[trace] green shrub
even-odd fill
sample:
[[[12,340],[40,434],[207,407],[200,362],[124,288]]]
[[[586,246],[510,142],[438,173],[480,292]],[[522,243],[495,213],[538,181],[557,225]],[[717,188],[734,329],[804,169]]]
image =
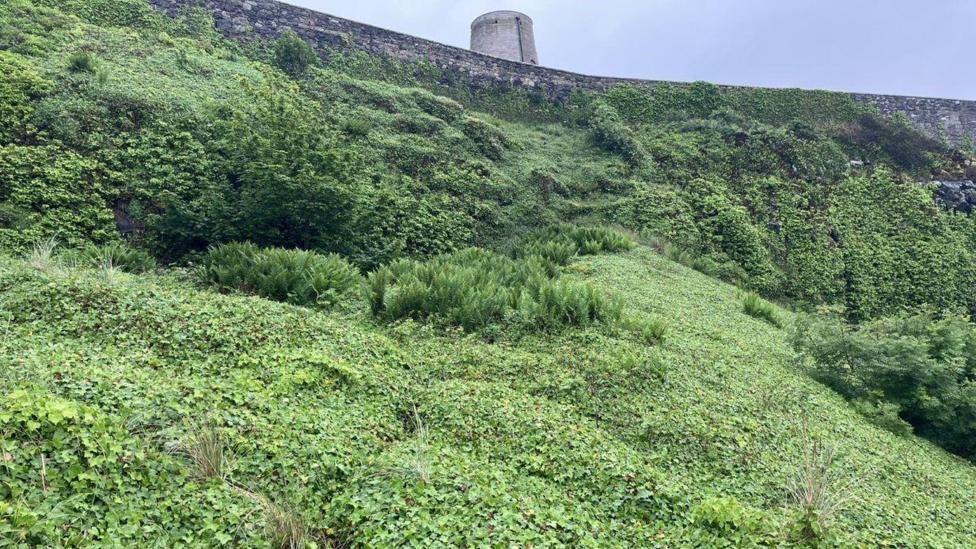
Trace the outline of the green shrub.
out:
[[[202,219],[191,219],[181,225],[195,231],[194,237],[216,243],[232,240],[253,242],[259,245],[337,251],[345,247],[353,221],[354,201],[359,195],[352,191],[365,182],[360,179],[361,164],[354,149],[340,146],[333,131],[323,127],[321,106],[310,101],[293,86],[277,87],[273,81],[248,91],[246,102],[236,105],[229,116],[215,120],[215,131],[219,137],[210,146],[221,170],[218,190],[202,193]]]
[[[880,150],[892,164],[904,170],[922,173],[932,169],[933,159],[944,148],[940,142],[919,132],[903,114],[889,119],[873,113],[860,116],[855,124],[849,126],[849,130],[840,137],[848,142],[859,147]]]
[[[98,62],[94,55],[88,52],[75,52],[69,56],[67,67],[70,72],[77,73],[84,73],[95,74],[98,69]]]
[[[0,80],[0,143],[22,143],[28,139],[36,132],[35,107],[36,101],[45,95],[53,88],[53,84],[43,78],[37,68],[28,58],[6,51],[0,51],[0,72],[3,76]]]
[[[342,121],[340,127],[345,134],[356,137],[365,137],[369,134],[372,124],[368,119],[362,118],[350,118]]]
[[[590,285],[551,278],[544,261],[535,255],[516,260],[479,249],[468,249],[453,254],[440,256],[425,262],[400,260],[369,275],[367,287],[367,301],[375,317],[389,321],[405,318],[434,319],[472,331],[505,322],[514,322],[536,329],[544,329],[618,322],[622,307],[618,300],[603,296]]]
[[[496,126],[476,117],[468,116],[464,116],[462,122],[462,129],[465,135],[475,143],[482,154],[493,160],[500,160],[506,150],[513,148],[514,144],[510,138]]]
[[[759,295],[750,291],[746,295],[743,301],[743,311],[748,315],[758,319],[763,320],[776,327],[781,327],[781,322],[774,306]]]
[[[836,319],[804,319],[793,336],[793,347],[805,358],[811,375],[855,403],[855,407],[873,422],[898,434],[907,434],[906,422],[917,433],[962,456],[976,459],[976,394],[973,383],[976,378],[976,326],[952,315],[941,318],[928,313],[875,320],[857,327],[848,326]]]
[[[692,510],[692,519],[695,524],[721,533],[723,539],[738,545],[750,546],[764,540],[768,543],[776,538],[771,534],[774,530],[774,524],[768,515],[762,511],[744,505],[734,498],[730,497],[713,497],[705,499]]]
[[[0,202],[27,214],[28,226],[19,228],[0,228],[0,249],[24,251],[35,241],[55,236],[69,247],[79,247],[88,242],[103,242],[117,238],[118,232],[112,210],[106,205],[112,196],[104,181],[96,176],[97,162],[54,145],[32,147],[9,145],[0,147]]]
[[[224,291],[237,291],[258,295],[272,300],[305,306],[329,306],[336,302],[360,281],[359,272],[345,260],[335,254],[326,256],[309,251],[274,248],[263,249],[249,243],[234,243],[213,247],[204,258],[202,272],[205,280]]]
[[[464,107],[456,101],[447,97],[435,95],[425,90],[414,90],[411,94],[411,98],[415,101],[419,108],[428,114],[450,123],[460,119],[464,111]]]
[[[276,66],[286,73],[296,78],[304,75],[310,67],[318,63],[318,56],[312,47],[304,40],[292,31],[288,30],[275,41],[274,48],[274,58]]]
[[[13,229],[17,230],[22,229],[29,224],[29,214],[21,208],[9,203],[0,203],[0,229]]]
[[[589,124],[592,137],[596,144],[608,151],[622,155],[627,162],[636,166],[642,164],[646,159],[647,153],[643,146],[636,137],[633,131],[622,122],[618,113],[610,106],[604,103],[597,103],[589,120]]]

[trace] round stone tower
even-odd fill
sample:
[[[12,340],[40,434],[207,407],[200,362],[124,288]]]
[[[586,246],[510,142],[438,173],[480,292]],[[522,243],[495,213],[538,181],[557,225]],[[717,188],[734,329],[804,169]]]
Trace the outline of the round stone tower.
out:
[[[504,59],[537,65],[539,60],[535,44],[532,19],[521,13],[513,11],[494,11],[481,16],[474,20],[471,26],[471,50],[480,53]]]

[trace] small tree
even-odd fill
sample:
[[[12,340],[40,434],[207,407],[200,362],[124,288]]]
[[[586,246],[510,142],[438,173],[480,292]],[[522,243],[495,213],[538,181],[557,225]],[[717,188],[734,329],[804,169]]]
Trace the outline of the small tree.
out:
[[[275,43],[274,51],[275,55],[275,63],[279,68],[293,77],[300,77],[304,75],[310,66],[316,65],[318,56],[311,46],[291,30],[287,30]]]

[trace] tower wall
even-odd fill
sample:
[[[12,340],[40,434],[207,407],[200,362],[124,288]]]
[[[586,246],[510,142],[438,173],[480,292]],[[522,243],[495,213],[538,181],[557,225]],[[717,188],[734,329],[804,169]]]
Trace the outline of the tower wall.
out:
[[[521,13],[512,11],[498,11],[485,14],[475,19],[471,26],[471,51],[503,59],[536,65],[538,65],[538,56],[535,44],[533,22],[529,17]]]

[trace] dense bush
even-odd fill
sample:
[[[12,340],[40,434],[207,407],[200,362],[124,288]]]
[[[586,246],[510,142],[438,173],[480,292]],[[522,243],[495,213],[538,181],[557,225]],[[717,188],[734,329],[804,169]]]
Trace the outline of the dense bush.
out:
[[[501,131],[495,126],[490,123],[478,118],[471,116],[465,116],[462,121],[463,132],[476,144],[481,152],[487,157],[496,160],[500,160],[506,150],[514,147],[514,143]]]
[[[604,103],[597,103],[593,110],[589,120],[590,131],[594,141],[608,151],[620,154],[631,164],[636,166],[644,162],[647,154],[644,148],[632,131],[622,121],[618,113],[610,106]]]
[[[936,157],[944,150],[944,146],[937,140],[924,136],[913,128],[910,121],[903,116],[887,119],[875,114],[866,114],[858,118],[857,123],[850,126],[841,134],[841,138],[853,145],[867,149],[879,150],[889,162],[900,169],[922,173],[932,168]]]
[[[21,143],[33,138],[36,131],[34,116],[35,108],[35,101],[51,90],[53,84],[44,79],[39,72],[26,58],[7,51],[0,51],[0,72],[3,76],[0,80],[0,145],[14,142]]]
[[[206,281],[225,291],[238,291],[262,296],[269,299],[305,306],[330,306],[357,285],[360,279],[358,271],[338,255],[325,256],[308,251],[273,248],[263,249],[249,243],[220,245],[210,250],[203,259],[202,275]]]
[[[884,170],[877,170],[874,174],[849,178],[838,188],[836,205],[830,215],[837,247],[843,262],[841,277],[845,290],[846,314],[850,320],[860,321],[930,305],[939,309],[970,308],[976,301],[972,290],[976,283],[976,217],[942,212],[933,202],[931,188],[917,184],[913,179],[903,178]]]
[[[218,138],[215,142],[223,171],[229,183],[213,205],[218,226],[212,229],[214,239],[252,241],[263,246],[314,248],[329,250],[341,249],[352,223],[353,187],[361,167],[354,151],[337,146],[334,133],[322,127],[322,114],[318,106],[310,103],[293,88],[279,89],[268,86],[250,91],[250,103],[238,105],[226,118],[217,121]]]
[[[61,150],[56,146],[31,147],[11,145],[4,147],[0,146],[0,202],[22,213],[20,228],[0,228],[0,249],[22,251],[38,240],[55,236],[69,246],[82,246],[89,242],[104,242],[116,238],[117,232],[112,212],[105,206],[109,193],[97,176],[97,164],[77,154]]]
[[[794,349],[809,359],[806,364],[813,376],[855,403],[857,408],[880,426],[902,433],[907,423],[921,436],[928,438],[951,451],[968,458],[976,458],[976,326],[954,316],[938,317],[928,314],[881,319],[855,328],[836,320],[824,319],[807,319],[799,327],[794,337]]]
[[[615,299],[604,296],[588,284],[550,278],[550,273],[541,259],[533,256],[516,260],[478,249],[470,249],[422,262],[403,259],[369,274],[367,299],[373,315],[387,321],[405,318],[434,319],[474,331],[496,323],[511,322],[537,329],[546,329],[567,326],[586,326],[597,323],[614,323],[621,318],[621,304]]]
[[[318,56],[309,44],[289,29],[282,36],[278,38],[274,45],[274,55],[275,63],[281,70],[294,77],[299,77],[305,74],[309,68],[318,62]]]

